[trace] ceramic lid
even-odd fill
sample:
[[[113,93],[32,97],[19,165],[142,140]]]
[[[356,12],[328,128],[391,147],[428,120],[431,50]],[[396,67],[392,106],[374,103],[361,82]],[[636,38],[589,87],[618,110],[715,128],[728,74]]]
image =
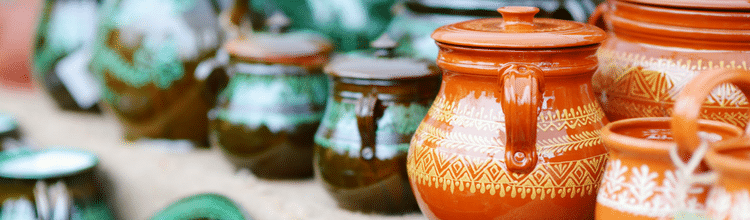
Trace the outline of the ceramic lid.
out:
[[[332,50],[333,46],[329,39],[314,32],[304,31],[286,32],[285,29],[290,23],[288,19],[278,12],[267,20],[267,26],[270,32],[257,32],[236,38],[227,42],[224,47],[230,56],[251,62],[276,63],[304,66],[321,66],[327,62],[329,54]]]
[[[92,153],[78,150],[53,148],[40,151],[32,151],[23,149],[6,151],[0,153],[0,177],[16,179],[44,179],[55,178],[73,175],[92,168],[98,164],[98,158]]]
[[[652,5],[681,8],[700,9],[709,9],[732,10],[746,10],[750,9],[750,1],[746,0],[709,0],[711,1],[703,0],[620,0],[623,1],[651,5]]]
[[[325,67],[324,71],[330,75],[335,76],[351,78],[392,80],[421,78],[431,76],[437,76],[440,74],[438,68],[430,61],[396,56],[392,51],[399,45],[386,34],[379,38],[371,43],[371,47],[376,51],[368,52],[361,51],[344,54],[336,57],[330,64]]]
[[[510,6],[497,9],[501,14],[503,18],[491,18],[474,20],[452,24],[440,27],[432,34],[432,38],[441,43],[463,46],[489,48],[558,48],[583,46],[597,44],[606,39],[606,32],[594,26],[578,22],[554,19],[534,18],[539,9],[535,7]]]

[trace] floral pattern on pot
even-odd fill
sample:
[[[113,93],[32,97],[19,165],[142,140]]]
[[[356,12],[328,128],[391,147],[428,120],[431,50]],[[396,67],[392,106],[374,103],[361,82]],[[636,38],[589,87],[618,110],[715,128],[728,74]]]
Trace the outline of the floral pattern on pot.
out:
[[[672,216],[674,212],[675,188],[680,178],[684,178],[673,170],[667,170],[660,172],[643,163],[640,167],[629,167],[623,164],[622,160],[618,159],[610,159],[597,198],[597,202],[602,205],[618,211],[629,213],[636,215],[656,218]],[[701,213],[705,208],[697,197],[704,193],[705,187],[700,187],[694,186],[688,191],[689,195],[686,201],[688,211],[695,213]]]
[[[707,200],[708,214],[712,219],[720,220],[729,219],[750,219],[750,197],[750,193],[745,189],[734,191],[729,191],[723,187],[719,186],[716,186],[711,189]]]
[[[214,109],[211,114],[218,119],[237,125],[242,124],[251,129],[256,129],[264,124],[270,131],[275,133],[284,130],[293,130],[296,125],[318,123],[323,116],[322,107],[326,104],[327,84],[327,79],[325,75],[321,74],[293,75],[265,75],[237,73],[230,81],[226,88],[221,93],[218,99],[220,104],[218,108]]]

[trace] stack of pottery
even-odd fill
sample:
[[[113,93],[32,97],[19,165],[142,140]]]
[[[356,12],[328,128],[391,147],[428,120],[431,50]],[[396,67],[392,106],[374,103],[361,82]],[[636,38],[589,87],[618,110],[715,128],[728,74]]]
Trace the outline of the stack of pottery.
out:
[[[218,9],[208,0],[175,1],[167,0],[115,0],[105,2],[102,6],[100,20],[91,67],[103,84],[102,99],[123,124],[126,139],[131,140],[143,138],[176,139],[187,139],[200,146],[207,146],[208,119],[206,115],[211,106],[214,95],[193,77],[193,73],[198,63],[214,54],[221,41],[221,35],[216,17]]]
[[[594,89],[609,119],[614,121],[627,118],[646,117],[663,117],[671,115],[677,95],[690,80],[705,71],[714,69],[747,70],[750,60],[750,1],[707,1],[691,0],[681,1],[659,0],[650,1],[640,0],[611,0],[600,5],[599,11],[589,22],[598,23],[609,29],[609,39],[603,43],[598,55],[601,66],[593,78]],[[732,85],[724,85],[715,89],[704,103],[700,118],[726,122],[734,125],[745,126],[748,120],[747,112],[750,104],[740,91]]]
[[[306,31],[285,32],[290,22],[283,14],[276,14],[267,20],[268,32],[244,33],[226,43],[223,48],[228,54],[228,58],[217,57],[204,63],[196,73],[203,77],[210,76],[211,71],[220,67],[230,75],[229,83],[219,94],[215,108],[210,111],[212,142],[220,147],[226,158],[238,168],[246,168],[261,178],[303,178],[312,176],[313,137],[323,115],[328,87],[322,69],[329,59],[329,55],[333,48],[329,40],[321,35]],[[243,7],[238,6],[233,9],[233,13],[244,14]]]
[[[503,17],[474,20],[443,26],[432,34],[440,50],[436,64],[443,70],[442,86],[435,100],[411,141],[406,165],[412,188],[423,213],[430,219],[593,219],[596,195],[607,157],[600,138],[600,130],[608,122],[592,91],[591,78],[597,68],[596,52],[600,44],[606,37],[604,31],[591,25],[570,21],[533,17],[540,9],[532,7],[506,7],[498,9]]]
[[[321,179],[326,189],[336,200],[339,206],[348,210],[389,214],[397,214],[416,211],[418,207],[410,188],[406,171],[406,159],[409,142],[431,104],[440,86],[440,75],[436,67],[429,61],[397,56],[393,51],[397,44],[386,35],[371,43],[374,51],[347,53],[336,58],[325,68],[331,88],[323,120],[315,136],[315,164],[317,177]]]

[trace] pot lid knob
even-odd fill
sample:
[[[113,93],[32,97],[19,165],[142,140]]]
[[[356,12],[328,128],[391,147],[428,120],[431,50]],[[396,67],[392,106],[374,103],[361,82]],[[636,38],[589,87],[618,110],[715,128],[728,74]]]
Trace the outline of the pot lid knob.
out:
[[[534,15],[539,12],[539,8],[535,7],[515,6],[509,6],[503,7],[497,9],[498,12],[502,14],[503,20],[500,27],[504,29],[508,32],[523,33],[527,32],[531,32],[534,28]]]
[[[271,33],[282,33],[286,32],[287,27],[291,24],[291,20],[285,15],[280,11],[276,11],[273,15],[266,20],[266,25]]]
[[[370,44],[371,47],[376,49],[374,55],[380,57],[393,57],[395,56],[394,52],[393,52],[396,47],[398,47],[398,42],[397,42],[390,37],[387,33],[384,33],[378,38]]]

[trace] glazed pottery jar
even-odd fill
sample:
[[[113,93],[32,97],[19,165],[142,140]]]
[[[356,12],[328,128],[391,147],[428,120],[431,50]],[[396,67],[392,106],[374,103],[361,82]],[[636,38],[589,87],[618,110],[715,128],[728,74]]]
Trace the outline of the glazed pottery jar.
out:
[[[91,66],[92,71],[98,76],[102,86],[102,99],[123,125],[126,139],[131,140],[142,138],[177,139],[187,139],[201,146],[207,146],[208,122],[206,115],[212,103],[213,95],[207,93],[203,85],[194,78],[194,71],[199,62],[211,56],[219,47],[221,36],[217,19],[217,12],[209,0],[172,1],[168,0],[114,0],[105,2],[102,6],[98,32],[96,38]]]
[[[597,55],[601,66],[593,78],[594,89],[609,119],[614,120],[639,117],[662,117],[671,115],[678,92],[682,90],[686,83],[705,70],[720,69],[738,69],[747,70],[750,60],[750,1],[700,1],[696,0],[680,1],[656,0],[652,1],[640,0],[611,0],[601,5],[605,9],[589,22],[594,23],[602,23],[611,30],[609,37],[603,44]],[[715,89],[703,105],[702,118],[726,122],[743,127],[748,120],[747,110],[750,105],[745,97],[735,86],[725,85]]]
[[[339,56],[326,67],[325,71],[328,75],[331,88],[323,120],[315,136],[315,158],[316,174],[326,189],[336,200],[339,206],[348,210],[389,214],[395,214],[417,211],[418,207],[410,188],[405,163],[410,140],[436,95],[440,84],[440,76],[436,66],[428,61],[395,56],[392,51],[397,45],[384,34],[379,40],[373,42],[374,52],[354,52]]]
[[[91,51],[96,29],[98,1],[94,0],[46,0],[37,29],[33,57],[35,75],[61,109],[99,112],[97,104],[100,96],[100,85],[87,68],[91,58]]]
[[[716,121],[699,120],[702,104],[712,90],[724,83],[734,83],[740,87],[742,91],[750,91],[750,75],[745,71],[730,71],[717,70],[701,73],[690,81],[679,94],[672,119],[660,117],[628,119],[611,123],[602,130],[602,138],[611,155],[597,200],[597,219],[663,219],[676,217],[677,212],[704,214],[709,185],[702,183],[694,184],[694,171],[704,172],[709,169],[701,162],[708,147],[721,146],[724,142],[712,143],[718,141],[741,137],[742,130],[730,124]],[[693,167],[683,165],[686,160]]]
[[[503,19],[495,18],[474,20],[441,27],[432,34],[441,50],[436,63],[443,71],[442,85],[436,99],[412,139],[407,160],[407,170],[412,188],[423,213],[430,219],[588,219],[593,218],[596,193],[603,173],[607,156],[598,133],[607,121],[591,89],[590,79],[597,66],[595,54],[600,42],[607,37],[603,31],[593,26],[576,22],[532,17],[539,9],[531,7],[505,7],[498,9],[503,15]]]
[[[554,18],[584,22],[595,9],[595,3],[589,0],[569,0],[564,2],[557,0],[480,0],[454,0],[450,1],[438,0],[408,0],[394,6],[394,17],[386,31],[391,36],[398,40],[401,45],[396,50],[400,53],[407,54],[413,57],[435,60],[438,54],[438,49],[430,35],[433,31],[441,26],[469,20],[496,16],[496,8],[503,6],[522,5],[538,7],[542,10],[535,17]]]
[[[281,11],[295,21],[289,29],[308,29],[325,35],[331,38],[337,51],[349,51],[367,48],[370,41],[375,40],[385,29],[393,17],[390,8],[397,0],[244,0],[250,3],[256,19],[265,15],[271,15],[277,11]],[[257,22],[253,25],[258,28],[257,24],[263,22]]]
[[[21,133],[17,122],[12,115],[0,113],[0,151],[7,150],[11,148],[20,147],[18,146],[14,146],[20,143]]]
[[[226,59],[219,57],[205,62],[206,67],[199,66],[196,73],[206,76],[215,68],[221,66],[230,76],[228,84],[219,94],[216,106],[210,111],[212,142],[220,147],[226,158],[238,168],[247,168],[259,177],[268,178],[299,178],[312,176],[313,137],[323,115],[328,88],[325,76],[322,72],[322,67],[328,62],[333,46],[327,38],[311,32],[283,32],[289,20],[279,13],[268,19],[270,32],[259,32],[243,35],[226,43],[223,48],[230,56]]]

